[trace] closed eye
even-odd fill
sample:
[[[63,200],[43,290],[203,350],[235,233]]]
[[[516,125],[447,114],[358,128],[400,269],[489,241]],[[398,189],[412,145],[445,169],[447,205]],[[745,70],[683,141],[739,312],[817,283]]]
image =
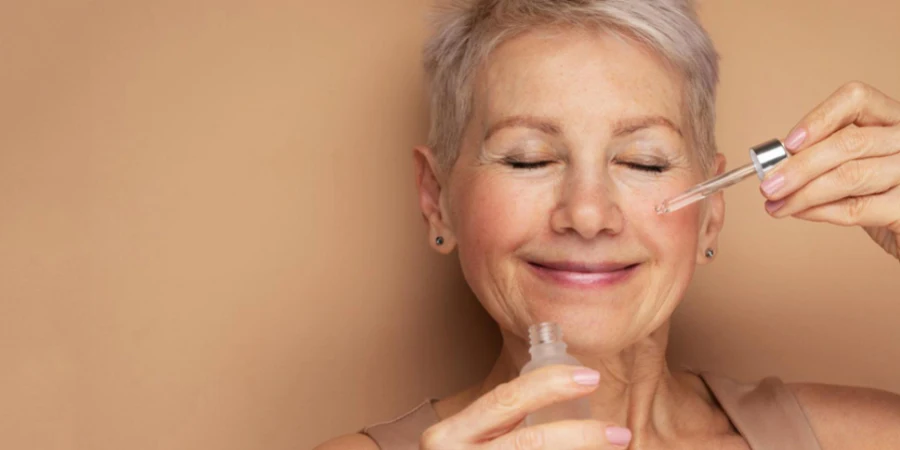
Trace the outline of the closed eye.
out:
[[[643,164],[628,162],[620,162],[620,163],[632,169],[648,172],[655,173],[661,173],[668,169],[668,166],[664,165],[651,165]]]
[[[514,169],[532,170],[542,168],[552,164],[552,161],[547,160],[541,161],[521,161],[513,159],[508,159],[504,161],[504,163]],[[646,172],[655,173],[661,173],[668,169],[668,165],[654,165],[629,162],[619,162],[629,168]]]
[[[552,163],[553,162],[548,160],[542,161],[527,161],[529,162],[514,160],[516,159],[508,159],[504,161],[504,163],[514,169],[518,169],[531,170],[543,168]]]

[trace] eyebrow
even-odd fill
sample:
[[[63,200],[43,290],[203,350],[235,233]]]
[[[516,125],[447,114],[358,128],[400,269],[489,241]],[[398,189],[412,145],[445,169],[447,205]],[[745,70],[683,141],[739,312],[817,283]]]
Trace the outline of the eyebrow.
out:
[[[532,116],[511,116],[501,120],[489,127],[485,135],[484,140],[488,139],[498,131],[504,128],[515,127],[522,127],[534,129],[550,135],[556,136],[561,134],[561,127],[555,122],[548,119]],[[622,119],[616,122],[613,127],[613,136],[620,136],[630,134],[644,129],[656,127],[663,127],[668,128],[675,132],[680,136],[683,136],[681,129],[672,121],[666,117],[657,115],[658,116],[646,116],[634,118]]]
[[[512,116],[501,120],[489,127],[485,134],[484,140],[488,139],[498,131],[504,128],[515,127],[524,127],[534,129],[550,135],[557,135],[561,134],[561,127],[555,122],[548,119],[531,116]]]
[[[613,128],[613,136],[619,136],[633,133],[640,130],[659,126],[671,129],[676,132],[679,136],[683,136],[681,129],[673,122],[669,119],[663,116],[645,116],[642,117],[623,119],[616,122]]]

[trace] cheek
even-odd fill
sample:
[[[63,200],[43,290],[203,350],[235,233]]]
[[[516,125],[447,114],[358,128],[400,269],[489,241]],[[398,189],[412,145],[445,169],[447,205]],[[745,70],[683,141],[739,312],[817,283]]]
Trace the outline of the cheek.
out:
[[[661,260],[686,260],[693,264],[700,227],[699,203],[671,213],[660,215],[656,213],[655,207],[662,202],[682,192],[691,185],[692,180],[686,177],[655,182],[631,183],[623,189],[625,201],[621,203],[623,212],[646,246]]]
[[[516,265],[512,258],[518,248],[532,239],[534,232],[540,225],[541,215],[535,201],[539,196],[532,190],[522,188],[510,180],[488,176],[473,177],[463,182],[457,182],[453,191],[451,207],[454,231],[457,236],[457,251],[463,275],[481,303],[491,316],[506,329],[521,328],[528,317],[517,281]]]
[[[500,176],[485,175],[480,177],[473,177],[459,184],[454,192],[453,215],[457,220],[453,223],[458,237],[461,258],[467,254],[477,254],[481,257],[507,253],[516,249],[529,239],[539,217],[539,209],[535,207],[537,197],[535,189],[526,189],[519,183]]]
[[[648,239],[652,239],[654,250],[661,260],[680,262],[683,261],[692,267],[694,263],[700,227],[698,205],[693,205],[673,213],[658,215],[652,208],[642,216],[643,226]]]

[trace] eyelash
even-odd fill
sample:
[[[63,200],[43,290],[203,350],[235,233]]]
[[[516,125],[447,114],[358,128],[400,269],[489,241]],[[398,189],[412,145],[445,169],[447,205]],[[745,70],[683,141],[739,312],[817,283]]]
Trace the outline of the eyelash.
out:
[[[545,167],[553,161],[543,161],[527,162],[512,160],[506,160],[505,163],[509,166],[514,169],[529,170],[534,170],[539,169]]]
[[[661,173],[668,169],[668,167],[663,165],[648,165],[633,163],[624,162],[620,163],[630,168],[637,170],[654,173]]]
[[[525,162],[513,160],[506,160],[505,163],[513,169],[526,170],[534,170],[542,168],[552,163],[552,161],[545,161]],[[633,169],[653,173],[662,173],[669,167],[660,165],[651,165],[623,162],[621,164]]]

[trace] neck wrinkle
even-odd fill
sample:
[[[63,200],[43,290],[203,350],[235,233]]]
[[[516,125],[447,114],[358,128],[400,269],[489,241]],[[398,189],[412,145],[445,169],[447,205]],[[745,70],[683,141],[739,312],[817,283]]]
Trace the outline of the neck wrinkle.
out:
[[[641,448],[651,442],[665,441],[676,434],[677,414],[680,404],[689,398],[690,392],[676,380],[667,365],[666,356],[669,326],[667,322],[651,335],[616,354],[602,356],[579,353],[571,353],[585,366],[601,372],[600,386],[589,398],[594,419],[628,427],[632,432],[634,437],[630,448]],[[528,343],[516,336],[503,331],[503,346],[496,363],[482,384],[478,396],[483,395],[501,384],[517,377],[521,368],[530,360]]]

